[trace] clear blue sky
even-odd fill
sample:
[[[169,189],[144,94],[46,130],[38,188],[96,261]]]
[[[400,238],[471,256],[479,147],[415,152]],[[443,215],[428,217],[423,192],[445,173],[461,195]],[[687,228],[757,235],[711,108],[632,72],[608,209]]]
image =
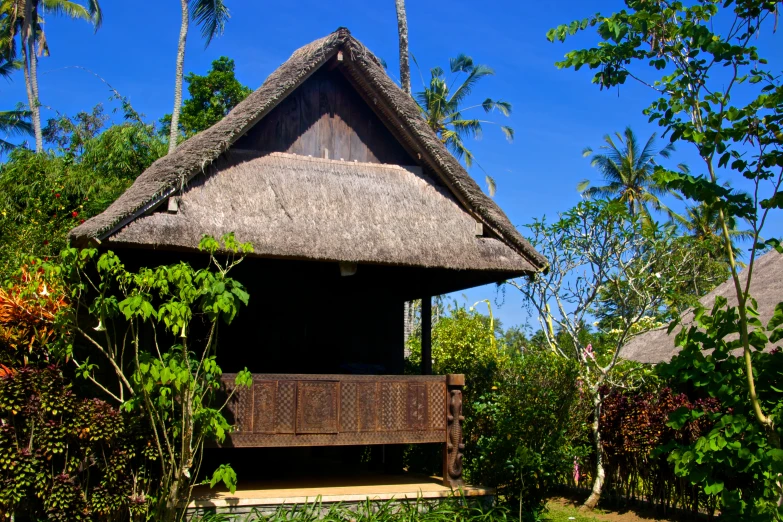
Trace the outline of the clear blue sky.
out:
[[[425,72],[434,65],[448,66],[448,58],[463,52],[495,69],[496,76],[485,81],[474,95],[478,101],[488,96],[513,102],[513,113],[506,123],[517,131],[514,143],[507,143],[498,129],[487,127],[483,140],[470,144],[483,167],[498,180],[496,200],[518,227],[546,214],[551,217],[580,201],[575,185],[584,178],[600,179],[580,153],[585,146],[599,147],[603,135],[631,125],[641,138],[657,131],[640,112],[652,99],[646,88],[629,85],[607,93],[590,85],[590,71],[560,71],[553,65],[569,49],[595,41],[591,33],[562,44],[549,44],[544,35],[550,27],[599,12],[608,14],[624,7],[620,0],[563,0],[537,3],[507,0],[432,2],[407,0],[411,50]],[[106,101],[110,93],[101,82],[84,71],[68,67],[83,66],[99,74],[130,100],[136,109],[154,121],[172,110],[174,67],[180,16],[179,1],[158,0],[153,10],[136,3],[118,0],[102,0],[104,25],[95,35],[87,23],[55,18],[47,19],[46,30],[52,56],[39,62],[41,103],[68,115]],[[298,47],[343,26],[386,62],[393,77],[397,78],[397,27],[393,0],[293,1],[225,0],[232,14],[225,33],[206,50],[195,26],[191,29],[184,70],[205,73],[213,59],[225,54],[236,61],[238,79],[254,89]],[[496,314],[506,326],[527,320],[515,291],[509,287]],[[10,83],[0,82],[0,109],[11,108],[16,102],[26,100],[21,74]],[[765,35],[758,42],[771,64],[783,69],[783,49],[779,36]],[[497,296],[493,286],[465,291],[469,303]],[[687,162],[695,171],[699,160],[684,147],[673,158],[675,162]],[[769,231],[782,236],[783,226],[779,212],[769,225]],[[413,69],[413,88],[421,87],[420,75]],[[483,174],[477,169],[472,173],[483,186]],[[54,116],[53,111],[44,111],[44,118]]]

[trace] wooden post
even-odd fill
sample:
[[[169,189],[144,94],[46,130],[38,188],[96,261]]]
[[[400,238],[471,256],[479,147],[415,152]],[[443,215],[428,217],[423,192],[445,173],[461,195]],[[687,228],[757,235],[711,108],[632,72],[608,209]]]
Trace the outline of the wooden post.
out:
[[[462,424],[464,420],[462,413],[462,392],[465,382],[464,374],[448,374],[447,379],[447,441],[444,447],[443,456],[443,484],[455,489],[465,486],[462,477],[464,443],[462,435]]]
[[[432,375],[432,352],[431,348],[432,342],[432,313],[431,296],[422,297],[421,314],[421,325],[422,329],[421,338],[421,371],[422,375]]]

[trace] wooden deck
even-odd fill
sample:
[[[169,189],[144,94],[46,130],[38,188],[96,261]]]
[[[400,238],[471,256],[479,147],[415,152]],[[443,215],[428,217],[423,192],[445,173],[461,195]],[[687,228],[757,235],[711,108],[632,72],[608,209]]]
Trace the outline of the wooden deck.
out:
[[[337,503],[348,506],[362,503],[367,500],[383,502],[391,500],[403,501],[421,499],[431,501],[445,499],[452,495],[469,497],[481,501],[491,501],[495,493],[494,489],[469,486],[457,491],[445,486],[441,478],[409,474],[401,475],[361,474],[352,476],[328,476],[240,483],[240,488],[233,494],[222,488],[209,489],[206,485],[196,488],[188,508],[193,513],[216,512],[231,514],[249,513],[254,509],[263,513],[273,511],[280,506],[300,506],[318,501],[325,506]]]

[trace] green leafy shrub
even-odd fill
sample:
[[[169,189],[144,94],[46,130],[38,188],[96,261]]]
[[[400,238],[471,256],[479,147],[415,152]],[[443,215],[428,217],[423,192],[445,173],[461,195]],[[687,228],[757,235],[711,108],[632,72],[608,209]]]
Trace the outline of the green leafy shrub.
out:
[[[168,522],[179,519],[192,488],[197,483],[205,441],[223,441],[232,428],[222,413],[233,391],[226,397],[222,394],[221,369],[217,363],[218,325],[231,323],[242,306],[247,304],[249,297],[242,284],[227,275],[253,249],[250,244],[238,242],[231,233],[219,240],[205,236],[199,246],[204,253],[205,268],[196,269],[184,262],[130,271],[112,251],[101,253],[93,249],[68,249],[63,252],[60,265],[51,268],[64,274],[69,298],[73,303],[55,322],[63,332],[71,333],[73,342],[62,347],[62,355],[77,374],[126,412],[142,419],[151,433],[160,481],[158,487],[149,493],[153,497],[151,510],[156,520]],[[236,476],[228,465],[217,468],[211,483],[223,482],[232,492],[236,486]],[[252,378],[246,370],[236,376],[235,387],[252,385]]]
[[[42,368],[23,367],[9,371],[0,381],[0,515],[24,514],[54,521],[101,520],[123,517],[129,512],[134,519],[144,520],[148,507],[148,498],[145,494],[155,482],[153,461],[156,457],[151,447],[149,434],[138,417],[123,413],[101,400],[81,398],[75,393],[59,367],[52,365]]]
[[[455,374],[465,374],[463,413],[465,417],[463,436],[465,443],[465,461],[468,462],[474,458],[478,440],[482,429],[474,413],[474,402],[480,397],[490,392],[498,378],[502,366],[507,357],[500,348],[495,329],[500,327],[490,317],[480,314],[477,310],[454,305],[450,307],[448,315],[437,320],[432,329],[432,343],[433,373],[438,375]],[[438,474],[442,473],[442,462],[440,454],[425,446],[414,446],[408,448],[407,464],[410,469],[422,472]],[[412,335],[409,341],[408,373],[421,374],[421,335]],[[470,475],[470,469],[465,469],[467,480],[474,480]]]
[[[779,503],[783,470],[783,452],[780,448],[780,439],[783,434],[780,423],[783,412],[783,355],[779,347],[763,351],[783,339],[783,304],[779,304],[769,324],[763,325],[751,307],[746,310],[751,328],[750,343],[753,349],[748,355],[749,362],[742,356],[735,355],[735,350],[742,349],[742,341],[738,339],[740,318],[737,308],[728,306],[725,298],[718,297],[711,312],[697,307],[693,325],[680,331],[676,339],[682,351],[668,364],[658,366],[660,374],[685,390],[692,398],[711,398],[720,402],[720,409],[681,407],[670,414],[668,426],[680,431],[707,418],[712,427],[693,441],[674,440],[662,447],[678,476],[683,477],[718,502],[722,520],[782,520],[783,508]],[[758,404],[774,421],[772,427],[765,429],[756,419],[749,396],[746,364],[752,364]]]
[[[530,345],[523,349],[524,337],[518,330],[508,336],[502,336],[499,322],[471,308],[452,306],[447,316],[441,318],[434,324],[432,332],[433,372],[437,374],[461,373],[466,375],[464,398],[465,477],[469,482],[497,488],[499,494],[505,502],[517,504],[526,515],[533,515],[543,507],[543,501],[557,483],[570,473],[575,457],[586,455],[589,432],[586,424],[590,413],[590,405],[578,379],[579,369],[576,362]],[[409,469],[439,474],[441,463],[437,452],[425,450],[421,445],[408,448],[407,461]],[[413,335],[409,343],[411,354],[409,360],[411,373],[418,373],[421,356],[420,337]]]
[[[576,362],[547,351],[527,351],[509,359],[501,370],[497,384],[489,392],[474,400],[474,425],[479,427],[472,459],[467,461],[471,479],[479,483],[497,488],[499,494],[508,502],[518,502],[522,514],[532,517],[542,509],[545,500],[554,486],[565,481],[572,471],[575,458],[583,458],[589,451],[589,429],[587,423],[591,407],[589,398],[578,378],[579,370]]]

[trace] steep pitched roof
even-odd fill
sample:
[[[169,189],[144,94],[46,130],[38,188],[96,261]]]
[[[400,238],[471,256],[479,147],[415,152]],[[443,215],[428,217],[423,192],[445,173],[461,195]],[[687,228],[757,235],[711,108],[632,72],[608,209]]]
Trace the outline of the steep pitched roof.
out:
[[[755,263],[750,288],[750,294],[758,303],[759,318],[765,326],[771,318],[778,303],[783,302],[783,256],[774,250],[758,258]],[[683,326],[678,326],[671,334],[667,334],[668,326],[649,331],[634,338],[622,348],[621,356],[625,359],[643,363],[655,364],[670,361],[680,350],[674,343],[675,336]],[[709,310],[714,306],[716,297],[720,296],[726,298],[730,306],[738,306],[733,280],[729,279],[699,300],[702,306]],[[681,315],[681,323],[688,328],[693,322],[694,315],[692,309]],[[739,276],[743,286],[747,283],[747,271],[742,271]]]
[[[424,165],[437,175],[463,207],[505,246],[520,256],[530,270],[544,270],[548,263],[519,233],[499,207],[484,193],[423,120],[416,102],[405,93],[388,77],[379,60],[346,30],[342,28],[324,38],[315,41],[295,51],[289,59],[268,77],[264,84],[215,125],[184,142],[172,153],[158,160],[139,177],[132,186],[105,211],[72,230],[70,234],[71,243],[79,245],[88,243],[92,240],[118,240],[125,226],[149,212],[170,196],[185,188],[196,175],[210,171],[210,167],[242,136],[312,74],[339,52],[343,53],[346,71],[364,97],[371,100],[392,131]]]

